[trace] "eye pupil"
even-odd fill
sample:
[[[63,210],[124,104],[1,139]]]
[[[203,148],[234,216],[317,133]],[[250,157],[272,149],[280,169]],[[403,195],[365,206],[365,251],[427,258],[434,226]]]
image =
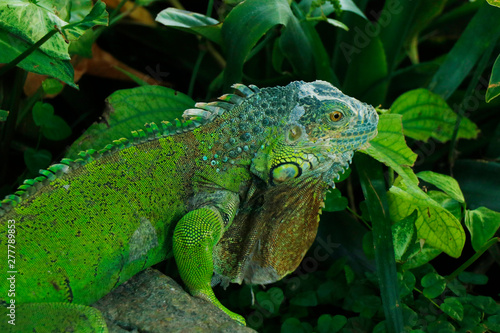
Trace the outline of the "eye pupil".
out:
[[[330,113],[330,119],[335,122],[339,121],[343,116],[343,114],[342,113],[338,111],[333,111],[335,112]]]

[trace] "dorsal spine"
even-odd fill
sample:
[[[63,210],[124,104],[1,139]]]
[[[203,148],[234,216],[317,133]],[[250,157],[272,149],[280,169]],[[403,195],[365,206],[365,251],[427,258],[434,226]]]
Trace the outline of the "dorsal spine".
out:
[[[145,129],[140,129],[131,131],[133,142],[125,138],[121,138],[113,141],[100,150],[90,149],[85,151],[81,151],[76,159],[64,158],[58,163],[50,165],[47,169],[40,169],[40,176],[33,179],[26,179],[13,194],[7,195],[0,203],[0,217],[4,215],[29,196],[33,195],[39,188],[49,183],[62,175],[91,162],[91,161],[125,148],[161,138],[191,131],[196,128],[211,122],[219,116],[231,109],[236,105],[240,105],[245,99],[259,92],[259,88],[253,85],[246,86],[242,84],[234,84],[232,87],[236,89],[240,94],[228,94],[218,97],[219,101],[207,103],[196,103],[194,108],[185,110],[183,116],[183,120],[176,119],[172,122],[166,121],[161,121],[161,129],[157,124],[153,122],[145,124]]]

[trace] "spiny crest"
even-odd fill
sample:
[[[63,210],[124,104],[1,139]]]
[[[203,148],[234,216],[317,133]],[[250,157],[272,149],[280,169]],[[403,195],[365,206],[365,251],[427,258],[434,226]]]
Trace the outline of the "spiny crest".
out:
[[[125,138],[121,138],[112,142],[99,150],[91,149],[78,153],[79,158],[75,159],[64,158],[59,163],[49,166],[46,170],[42,169],[39,172],[41,175],[33,179],[27,179],[20,185],[15,193],[6,196],[0,203],[0,217],[4,215],[29,196],[34,194],[39,189],[59,177],[94,160],[122,149],[164,137],[179,134],[190,131],[202,125],[213,121],[216,117],[233,108],[233,106],[241,104],[246,98],[258,93],[260,89],[253,85],[246,86],[242,84],[234,84],[232,87],[238,90],[242,96],[233,94],[227,94],[219,97],[219,101],[207,103],[196,103],[194,108],[185,110],[183,114],[183,120],[176,119],[172,122],[166,121],[162,121],[160,129],[154,122],[145,124],[145,129],[131,131],[133,142]]]

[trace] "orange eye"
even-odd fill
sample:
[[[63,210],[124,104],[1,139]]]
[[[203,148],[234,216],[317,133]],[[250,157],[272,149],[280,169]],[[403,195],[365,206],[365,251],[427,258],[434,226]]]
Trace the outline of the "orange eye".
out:
[[[343,118],[343,114],[339,111],[334,111],[329,114],[329,116],[331,121],[336,122],[337,122]]]

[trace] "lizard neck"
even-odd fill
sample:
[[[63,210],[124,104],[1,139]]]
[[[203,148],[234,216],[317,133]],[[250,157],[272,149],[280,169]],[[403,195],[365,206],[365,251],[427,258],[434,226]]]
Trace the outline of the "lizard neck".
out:
[[[242,100],[240,104],[234,106],[229,110],[209,123],[194,130],[194,134],[200,145],[200,161],[213,167],[218,172],[226,171],[231,165],[250,165],[257,152],[273,142],[285,127],[291,113],[297,102],[297,94],[287,86],[261,89],[258,93]]]

